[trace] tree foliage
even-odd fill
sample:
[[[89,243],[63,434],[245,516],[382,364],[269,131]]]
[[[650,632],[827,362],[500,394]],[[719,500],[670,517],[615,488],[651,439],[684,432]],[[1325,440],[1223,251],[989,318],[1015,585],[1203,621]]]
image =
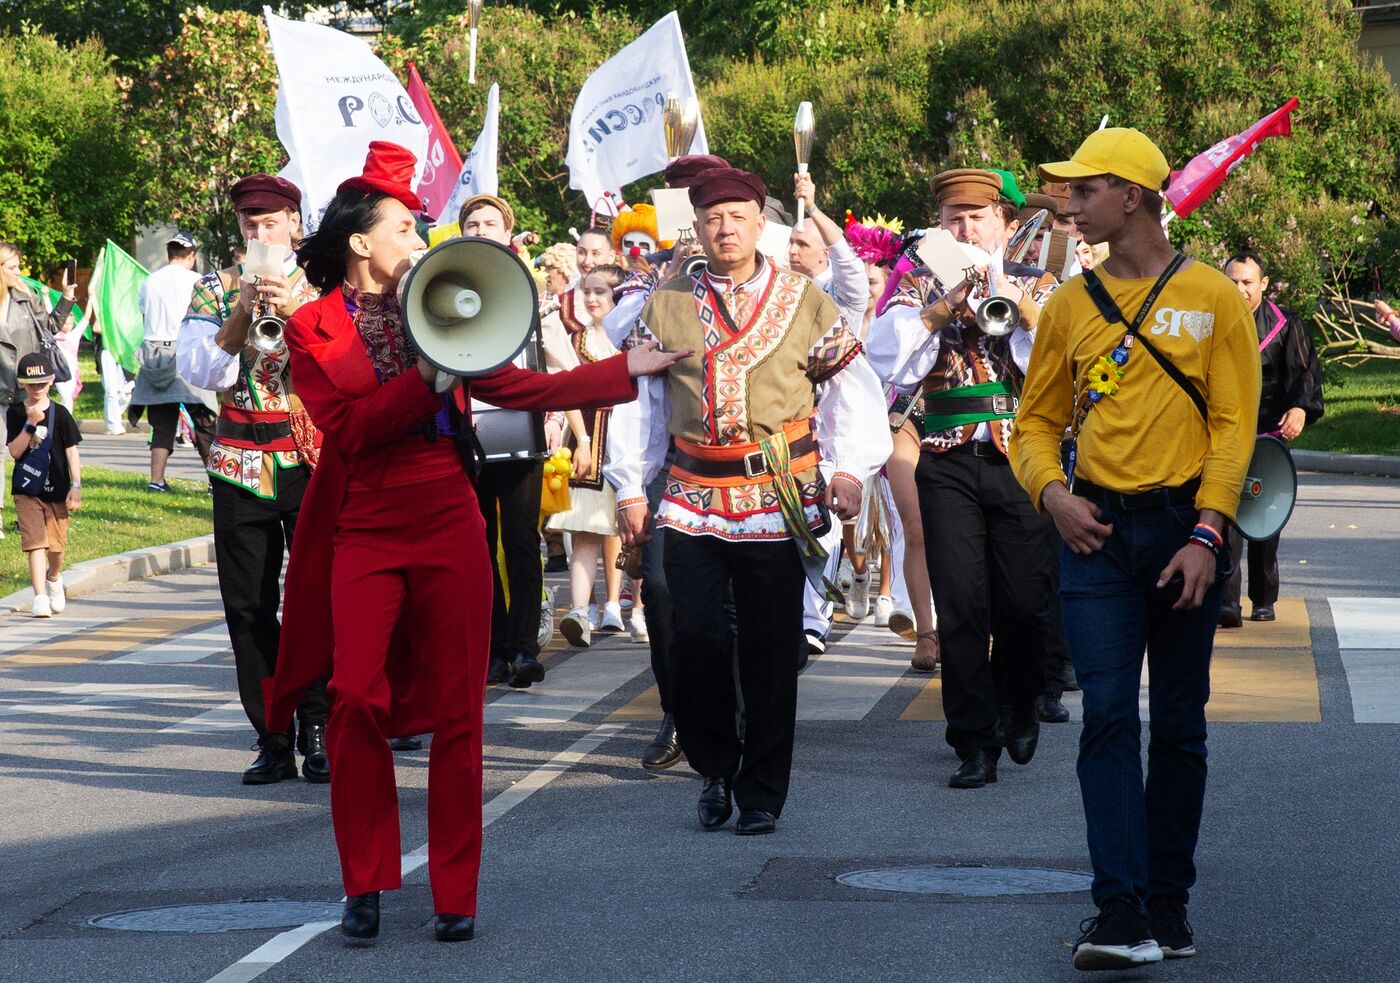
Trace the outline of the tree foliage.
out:
[[[0,238],[18,243],[35,271],[48,271],[70,256],[87,263],[107,235],[128,233],[143,187],[131,142],[121,127],[121,97],[117,79],[99,42],[91,41],[64,48],[54,38],[26,28],[17,35],[0,36],[0,159]]]
[[[195,7],[186,14],[179,36],[130,87],[130,119],[146,173],[157,175],[140,212],[142,220],[171,222],[194,234],[208,253],[223,263],[240,239],[229,193],[234,182],[259,170],[276,174],[287,158],[277,138],[273,118],[278,78],[263,18],[239,11],[219,12]]]

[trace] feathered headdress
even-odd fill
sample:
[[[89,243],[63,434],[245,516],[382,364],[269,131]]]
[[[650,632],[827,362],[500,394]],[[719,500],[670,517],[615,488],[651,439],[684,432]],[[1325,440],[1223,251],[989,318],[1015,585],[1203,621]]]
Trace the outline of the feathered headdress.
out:
[[[900,254],[903,243],[900,233],[903,227],[898,220],[889,220],[879,215],[864,222],[856,222],[848,211],[845,237],[857,256],[865,262],[889,268],[893,266]]]

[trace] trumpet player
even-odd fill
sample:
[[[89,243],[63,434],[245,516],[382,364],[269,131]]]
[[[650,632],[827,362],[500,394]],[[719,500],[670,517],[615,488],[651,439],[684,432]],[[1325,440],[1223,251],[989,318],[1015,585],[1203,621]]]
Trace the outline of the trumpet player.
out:
[[[1000,259],[1017,207],[1004,196],[1002,178],[990,171],[955,168],[933,179],[940,225],[959,241],[990,253],[994,261],[957,284],[941,284],[926,267],[906,275],[884,311],[871,325],[867,339],[870,361],[885,381],[921,400],[911,418],[923,439],[916,474],[928,565],[941,643],[946,740],[961,761],[948,783],[952,788],[980,788],[997,780],[997,764],[1004,746],[1014,763],[1029,763],[1040,736],[1034,701],[1041,691],[1050,587],[1048,532],[1008,467],[1007,448],[1041,305],[1057,284],[1052,275]],[[996,316],[977,310],[990,294],[1004,302]]]
[[[318,294],[298,266],[293,249],[301,234],[301,193],[294,184],[269,174],[254,174],[234,184],[231,194],[242,238],[269,246],[282,257],[282,272],[246,275],[242,264],[205,275],[197,283],[180,332],[177,357],[179,374],[192,385],[220,392],[220,412],[209,460],[218,576],[235,662],[241,702],[257,734],[258,757],[243,774],[243,784],[269,784],[298,776],[293,744],[304,755],[301,773],[309,783],[327,783],[330,778],[324,735],[328,706],[324,681],[308,689],[297,708],[297,727],[275,734],[266,729],[262,682],[274,673],[279,642],[280,574],[321,439],[294,390],[288,353],[281,339],[281,323]]]

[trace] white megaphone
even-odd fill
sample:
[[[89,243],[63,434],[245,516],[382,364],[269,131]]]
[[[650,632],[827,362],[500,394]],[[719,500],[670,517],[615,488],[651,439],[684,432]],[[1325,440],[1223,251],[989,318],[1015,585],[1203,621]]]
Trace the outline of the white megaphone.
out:
[[[425,253],[399,283],[399,298],[407,334],[418,353],[439,370],[452,376],[467,377],[486,375],[514,361],[538,325],[538,301],[533,278],[512,250],[496,242],[478,237],[463,237],[444,242]]]
[[[1260,436],[1256,440],[1253,456],[1247,473],[1235,524],[1241,535],[1249,541],[1267,540],[1279,534],[1290,518],[1297,497],[1297,477],[1295,465],[1286,444],[1274,436]]]

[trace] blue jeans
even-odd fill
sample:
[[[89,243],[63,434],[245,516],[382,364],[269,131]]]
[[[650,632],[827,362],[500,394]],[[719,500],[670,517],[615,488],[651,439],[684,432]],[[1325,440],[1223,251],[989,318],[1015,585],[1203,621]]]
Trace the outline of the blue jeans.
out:
[[[1209,696],[1209,666],[1225,581],[1216,579],[1198,610],[1172,611],[1181,589],[1179,581],[1157,589],[1158,576],[1186,541],[1199,516],[1194,507],[1159,502],[1138,509],[1105,499],[1097,502],[1114,529],[1101,552],[1082,557],[1063,547],[1060,590],[1067,644],[1083,695],[1083,724],[1077,769],[1086,821],[1088,846],[1094,870],[1093,898],[1099,904],[1109,897],[1122,897],[1142,908],[1148,897],[1163,896],[1186,902],[1196,878],[1194,855],[1201,819],[1207,772],[1205,707]],[[1150,740],[1145,791],[1141,758],[1140,681],[1144,651],[1149,665]],[[1228,553],[1222,573],[1229,575]]]

